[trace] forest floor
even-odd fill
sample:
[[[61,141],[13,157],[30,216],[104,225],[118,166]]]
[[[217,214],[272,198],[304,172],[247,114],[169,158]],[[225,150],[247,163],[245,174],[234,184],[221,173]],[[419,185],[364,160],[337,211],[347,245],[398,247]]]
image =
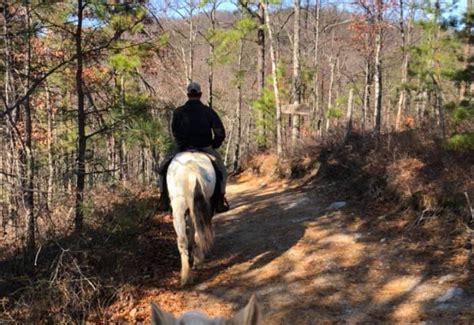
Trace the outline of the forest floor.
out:
[[[137,269],[132,281],[117,287],[114,301],[100,318],[117,321],[138,322],[149,321],[150,301],[154,301],[163,309],[176,315],[191,309],[200,310],[211,316],[229,316],[246,304],[252,294],[256,294],[263,316],[263,324],[370,323],[459,323],[466,324],[474,322],[474,262],[464,248],[465,234],[448,229],[440,229],[443,225],[435,217],[419,224],[413,223],[413,218],[403,211],[392,211],[389,206],[375,205],[368,208],[363,204],[349,199],[343,208],[330,207],[332,203],[346,199],[339,192],[336,184],[325,182],[318,184],[315,178],[291,182],[260,177],[245,173],[227,187],[232,210],[214,217],[216,238],[214,246],[204,266],[194,272],[194,284],[182,289],[179,285],[179,259],[170,216],[152,215],[146,232],[141,235],[142,250],[126,256]]]

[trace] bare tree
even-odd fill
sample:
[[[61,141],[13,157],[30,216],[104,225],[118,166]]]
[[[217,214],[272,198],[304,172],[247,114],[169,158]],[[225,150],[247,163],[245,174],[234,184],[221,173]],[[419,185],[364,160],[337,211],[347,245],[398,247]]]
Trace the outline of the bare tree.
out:
[[[321,4],[321,0],[316,0],[315,7],[315,23],[314,32],[315,36],[314,43],[314,54],[313,58],[314,74],[314,82],[313,91],[314,95],[313,112],[312,116],[313,120],[313,124],[314,126],[318,125],[318,129],[320,126],[316,121],[317,119],[316,114],[320,114],[319,109],[319,103],[320,99],[319,92],[319,53],[320,31],[320,22]]]
[[[266,7],[266,4],[262,3],[265,15],[265,23],[267,28],[270,46],[270,50],[272,70],[272,77],[274,94],[275,98],[276,110],[276,121],[277,143],[277,151],[278,157],[281,157],[283,153],[282,132],[281,109],[279,93],[277,75],[277,60],[274,45],[273,33],[272,30],[270,16]]]
[[[258,95],[261,96],[265,87],[265,59],[266,55],[265,46],[265,15],[266,15],[265,11],[266,9],[265,0],[259,0],[257,4],[257,10],[253,11],[250,7],[249,1],[239,0],[239,3],[250,16],[256,21],[258,25],[257,34],[257,44],[258,48],[257,59],[257,77]],[[257,126],[257,134],[262,138],[266,138],[266,128],[263,122]],[[265,120],[264,112],[258,111],[257,119],[261,121]]]
[[[354,90],[352,87],[349,92],[348,99],[346,115],[346,131],[345,142],[347,142],[352,133],[353,125],[352,116],[353,118],[353,94]]]
[[[381,130],[382,116],[382,99],[383,95],[382,90],[382,47],[382,33],[383,29],[382,25],[383,21],[383,9],[384,5],[383,0],[376,0],[376,28],[375,43],[374,66],[375,67],[374,80],[375,87],[374,94],[374,130],[376,134],[380,134]]]
[[[20,158],[22,165],[23,174],[22,181],[22,187],[26,218],[26,244],[27,252],[31,254],[35,249],[35,229],[34,202],[34,178],[35,174],[34,167],[34,160],[32,142],[32,111],[29,95],[23,104],[24,110],[24,146],[20,153]],[[25,2],[25,9],[26,13],[25,18],[25,23],[27,30],[27,46],[25,66],[25,73],[26,77],[25,88],[25,95],[30,87],[31,73],[31,53],[32,49],[31,44],[31,26],[30,5]]]
[[[242,112],[243,96],[242,85],[243,81],[241,76],[242,70],[242,63],[244,47],[244,41],[240,39],[240,46],[238,60],[238,70],[237,74],[238,74],[237,86],[238,94],[237,93],[238,98],[236,116],[236,121],[237,125],[235,149],[234,153],[233,162],[233,170],[238,171],[240,167],[241,149],[242,143],[241,145],[242,137]]]
[[[399,21],[401,37],[403,58],[402,67],[402,75],[400,92],[399,97],[398,106],[395,124],[395,130],[400,130],[400,124],[403,112],[406,110],[406,106],[407,98],[408,94],[406,88],[406,84],[408,81],[409,55],[409,52],[407,47],[410,43],[411,31],[411,18],[405,25],[405,17],[404,13],[405,1],[403,0],[399,0],[400,14],[400,21]]]
[[[294,14],[294,22],[293,49],[293,71],[292,90],[293,104],[299,104],[301,99],[301,90],[300,67],[300,0],[293,0]],[[292,114],[292,148],[294,149],[300,136],[300,117],[296,114]]]
[[[469,38],[471,35],[472,24],[472,20],[469,16],[465,25],[465,30],[466,38],[463,51],[464,66],[466,70],[469,64],[469,59],[471,51],[471,47]],[[464,81],[460,82],[460,88],[459,99],[460,101],[464,100],[465,96],[466,90],[471,88],[471,83]],[[472,0],[466,0],[466,12],[468,15],[472,15]]]
[[[86,136],[85,131],[86,117],[84,103],[83,74],[83,58],[82,35],[82,29],[84,14],[84,10],[87,5],[83,0],[78,0],[77,5],[77,24],[74,38],[75,36],[76,64],[76,73],[75,77],[77,98],[77,129],[78,133],[77,138],[76,165],[76,187],[75,191],[76,195],[75,210],[75,231],[78,232],[82,231],[84,214],[83,209],[85,178],[85,166]]]

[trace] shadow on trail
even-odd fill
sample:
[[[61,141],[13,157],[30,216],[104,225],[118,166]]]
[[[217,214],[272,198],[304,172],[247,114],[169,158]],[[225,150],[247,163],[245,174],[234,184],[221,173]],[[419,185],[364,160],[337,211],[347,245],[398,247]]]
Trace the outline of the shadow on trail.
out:
[[[0,260],[0,301],[4,303],[0,308],[0,321],[71,323],[80,323],[87,320],[98,321],[107,320],[109,316],[107,307],[119,301],[125,304],[146,299],[149,293],[164,290],[172,292],[184,292],[193,291],[195,287],[179,288],[180,259],[176,244],[176,237],[171,220],[164,220],[163,216],[154,213],[157,202],[156,196],[141,196],[126,192],[120,201],[114,202],[105,210],[94,214],[94,219],[88,219],[82,236],[71,235],[43,244],[37,258],[37,266],[26,268],[22,254]],[[304,227],[300,224],[287,225],[287,221],[279,216],[285,212],[275,208],[277,201],[287,202],[288,196],[300,195],[295,191],[258,195],[259,190],[235,198],[231,203],[235,208],[224,217],[216,216],[215,226],[216,238],[213,250],[202,269],[193,271],[196,285],[225,273],[227,269],[237,264],[248,262],[253,270],[269,263],[292,247],[304,235]],[[268,224],[272,230],[262,228],[261,224]],[[238,209],[239,204],[248,206]],[[284,242],[278,239],[285,235]],[[271,207],[271,213],[266,211]]]
[[[469,264],[463,247],[462,232],[453,233],[457,228],[442,216],[434,216],[411,228],[411,223],[418,215],[406,216],[407,211],[391,210],[391,204],[386,202],[370,202],[368,181],[374,178],[361,170],[357,177],[357,169],[363,166],[339,165],[336,160],[326,158],[321,160],[320,173],[307,181],[298,190],[290,189],[268,194],[260,194],[258,190],[243,193],[235,200],[240,211],[217,220],[216,225],[217,238],[207,275],[198,281],[212,280],[202,286],[195,286],[198,291],[241,306],[253,292],[258,294],[267,318],[266,324],[316,324],[321,322],[380,323],[420,322],[471,323],[474,319],[474,290],[473,261]],[[329,196],[334,200],[348,199],[348,207],[340,211],[321,211],[317,208],[327,206],[317,202],[318,195],[321,201]],[[301,208],[287,209],[285,205],[298,200],[302,190],[311,199]],[[445,301],[438,300],[452,288],[462,288],[462,295]],[[312,238],[306,234],[317,228],[322,234]],[[430,170],[440,170],[436,162],[426,160],[426,165],[435,164]],[[354,179],[360,179],[359,187],[352,189]],[[231,269],[235,264],[242,264],[237,270]],[[305,249],[297,251],[299,245],[306,245]],[[385,172],[379,169],[376,179]],[[336,176],[336,182],[327,175]],[[344,179],[353,179],[344,183]],[[317,186],[319,193],[314,193]]]
[[[361,186],[353,196],[345,190],[352,183],[339,183],[323,178],[329,173],[340,174],[342,168],[329,159],[321,159],[320,173],[297,188],[281,188],[274,190],[260,186],[240,191],[231,200],[232,211],[214,218],[216,236],[214,246],[202,269],[194,271],[196,285],[183,289],[179,288],[180,264],[172,222],[154,213],[155,197],[132,196],[112,205],[110,209],[94,220],[82,238],[66,237],[44,247],[39,256],[37,271],[33,276],[22,271],[19,256],[0,262],[0,300],[6,301],[6,307],[33,306],[27,310],[19,308],[10,316],[21,322],[32,319],[44,322],[50,320],[51,309],[55,311],[53,322],[81,321],[89,314],[97,314],[97,321],[107,320],[109,316],[102,311],[119,299],[128,307],[134,301],[149,300],[149,291],[181,293],[186,297],[193,293],[202,293],[235,306],[243,306],[252,293],[257,293],[269,324],[304,324],[349,322],[360,323],[442,321],[468,323],[474,319],[469,303],[474,303],[473,272],[464,264],[455,260],[459,255],[459,242],[444,223],[429,225],[438,219],[431,219],[407,232],[407,224],[401,223],[401,212],[390,211],[388,207],[369,205],[359,199],[365,188]],[[464,289],[463,300],[442,305],[434,302],[450,285]],[[327,204],[340,199],[349,199],[348,207],[339,211],[321,211]],[[64,287],[70,292],[86,294],[80,302],[64,295]],[[444,286],[439,285],[439,278],[451,274],[455,276]],[[57,266],[63,277],[53,281]],[[434,236],[447,238],[444,242],[430,241]],[[90,280],[97,289],[92,290],[86,280]],[[68,258],[59,263],[61,253]],[[346,176],[353,178],[353,172],[348,172]],[[0,322],[7,318],[0,315]]]
[[[212,265],[214,260],[221,260],[226,261],[220,267],[227,268],[237,264],[249,262],[249,270],[260,268],[269,263],[292,247],[303,237],[305,229],[304,225],[300,223],[291,223],[286,216],[290,210],[285,210],[285,206],[303,194],[300,190],[288,189],[284,191],[262,194],[257,190],[248,192],[235,198],[231,203],[234,203],[236,208],[244,206],[242,211],[233,213],[223,218],[218,217],[215,223],[216,238],[214,247],[209,261]],[[298,216],[293,208],[292,209],[296,219]]]

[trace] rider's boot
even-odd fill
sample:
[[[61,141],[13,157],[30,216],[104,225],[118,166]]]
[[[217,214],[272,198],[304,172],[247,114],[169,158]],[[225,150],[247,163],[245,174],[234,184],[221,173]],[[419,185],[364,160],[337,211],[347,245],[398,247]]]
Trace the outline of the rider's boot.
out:
[[[221,213],[229,211],[230,208],[228,203],[225,197],[225,193],[220,193],[216,203],[216,207],[215,209],[217,213]]]
[[[169,199],[167,194],[163,193],[161,193],[158,203],[158,207],[157,208],[159,212],[168,212],[170,209],[170,204]]]
[[[158,206],[157,208],[159,212],[168,212],[170,209],[170,203],[168,190],[165,177],[161,176],[160,179],[159,183],[160,191],[160,197],[158,202]]]

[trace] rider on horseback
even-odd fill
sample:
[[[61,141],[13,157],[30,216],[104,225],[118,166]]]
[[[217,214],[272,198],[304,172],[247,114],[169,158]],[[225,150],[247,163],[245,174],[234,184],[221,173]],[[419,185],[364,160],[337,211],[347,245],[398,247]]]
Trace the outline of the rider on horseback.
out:
[[[161,197],[160,195],[159,210],[164,211],[169,210],[170,206],[166,181],[166,172],[171,161],[177,153],[188,150],[195,150],[207,153],[215,157],[214,163],[219,174],[220,184],[216,185],[217,189],[217,195],[215,208],[216,212],[224,212],[230,210],[225,198],[225,190],[227,175],[226,168],[220,155],[216,149],[220,147],[225,138],[225,129],[217,113],[211,108],[203,104],[200,99],[202,94],[200,85],[195,82],[191,82],[187,88],[188,101],[182,106],[178,108],[173,112],[172,127],[172,131],[177,147],[170,152],[164,159],[159,168],[159,182]]]

